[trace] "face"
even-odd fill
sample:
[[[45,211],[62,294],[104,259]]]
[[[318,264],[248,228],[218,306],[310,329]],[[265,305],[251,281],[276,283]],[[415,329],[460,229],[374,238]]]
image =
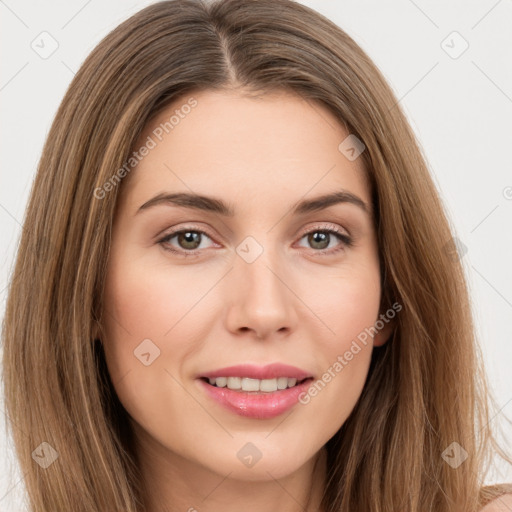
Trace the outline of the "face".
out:
[[[327,109],[287,92],[251,98],[231,93],[204,91],[178,100],[150,122],[134,148],[148,147],[139,163],[123,181],[115,219],[105,289],[102,340],[112,382],[134,428],[139,442],[158,458],[244,480],[263,480],[288,476],[312,458],[345,422],[360,396],[368,371],[372,347],[386,342],[389,327],[369,332],[378,320],[381,291],[377,241],[371,214],[371,195],[365,179],[362,159],[349,160],[337,147],[349,135]],[[336,200],[317,200],[336,193]]]

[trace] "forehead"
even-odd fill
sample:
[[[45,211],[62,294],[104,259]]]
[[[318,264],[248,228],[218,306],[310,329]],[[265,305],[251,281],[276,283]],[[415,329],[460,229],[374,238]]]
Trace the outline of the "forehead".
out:
[[[236,92],[199,91],[195,93],[181,96],[151,119],[134,146],[134,152],[145,145],[152,148],[140,160],[123,185],[125,194],[140,201],[149,195],[171,189],[222,196],[228,193],[242,200],[249,190],[253,196],[264,197],[268,200],[285,196],[303,196],[310,190],[315,193],[322,193],[338,187],[349,190],[369,201],[365,170],[362,158],[350,161],[340,149],[340,145],[350,134],[330,110],[321,104],[287,91],[248,97]]]

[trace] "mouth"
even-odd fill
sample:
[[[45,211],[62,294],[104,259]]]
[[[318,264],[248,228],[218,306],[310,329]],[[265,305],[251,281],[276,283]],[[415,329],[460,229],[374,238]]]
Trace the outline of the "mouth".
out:
[[[200,380],[215,388],[224,388],[236,392],[252,394],[264,394],[275,393],[300,386],[307,381],[313,380],[313,377],[307,377],[300,379],[293,377],[286,377],[286,376],[268,379],[259,379],[247,377],[228,376],[222,377],[201,377]]]
[[[263,366],[251,364],[242,364],[218,369],[198,375],[196,381],[205,395],[214,402],[232,413],[252,419],[269,419],[280,415],[294,407],[299,401],[301,395],[307,391],[314,378],[308,371],[283,363],[277,362]]]
[[[277,377],[265,379],[258,379],[246,377],[230,376],[206,377],[202,376],[196,380],[201,390],[209,400],[229,413],[251,419],[265,420],[274,418],[281,415],[290,410],[298,404],[302,395],[306,393],[315,378],[309,376],[301,378],[291,377]]]

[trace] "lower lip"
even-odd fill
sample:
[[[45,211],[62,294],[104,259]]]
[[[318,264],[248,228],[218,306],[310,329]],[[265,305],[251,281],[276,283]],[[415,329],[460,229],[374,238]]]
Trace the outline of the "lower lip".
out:
[[[276,417],[282,414],[293,407],[298,401],[300,395],[308,389],[314,379],[310,378],[300,384],[284,390],[278,390],[274,392],[247,392],[230,390],[226,387],[220,388],[212,385],[201,379],[198,380],[208,395],[229,410],[241,416],[257,419],[268,419]]]

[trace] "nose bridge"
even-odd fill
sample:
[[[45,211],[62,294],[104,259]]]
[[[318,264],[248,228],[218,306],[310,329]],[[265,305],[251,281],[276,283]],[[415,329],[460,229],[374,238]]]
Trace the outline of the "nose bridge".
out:
[[[229,316],[231,329],[250,329],[256,331],[260,337],[282,329],[293,327],[296,317],[294,309],[294,296],[289,288],[290,284],[286,282],[289,278],[284,265],[280,251],[270,246],[270,236],[261,242],[252,237],[247,237],[237,246],[232,277],[232,295]]]
[[[281,263],[279,251],[272,248],[269,241],[271,237],[268,237],[264,245],[252,237],[247,237],[237,248],[237,256],[235,265],[236,271],[242,283],[247,283],[248,299],[253,298],[260,300],[262,295],[268,299],[262,303],[270,303],[275,300],[290,300],[285,292],[280,269],[284,268]]]

